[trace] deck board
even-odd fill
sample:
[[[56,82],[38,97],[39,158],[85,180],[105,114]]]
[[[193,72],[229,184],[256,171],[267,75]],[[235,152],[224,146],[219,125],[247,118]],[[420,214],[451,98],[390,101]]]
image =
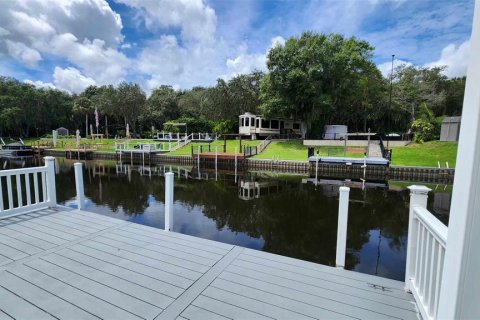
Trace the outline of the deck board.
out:
[[[178,319],[182,320],[269,319],[389,319],[418,319],[418,313],[412,296],[404,292],[401,282],[320,265],[313,263],[158,229],[88,212],[60,207],[40,210],[0,220],[0,319]]]

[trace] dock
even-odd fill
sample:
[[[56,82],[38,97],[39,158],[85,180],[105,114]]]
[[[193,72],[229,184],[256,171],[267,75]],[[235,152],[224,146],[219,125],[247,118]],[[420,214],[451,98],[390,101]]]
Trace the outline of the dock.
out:
[[[12,319],[193,319],[313,319],[338,318],[373,319],[378,318],[417,319],[416,307],[412,295],[405,292],[401,282],[321,265],[145,226],[81,210],[56,207],[39,210],[0,220],[0,319]]]

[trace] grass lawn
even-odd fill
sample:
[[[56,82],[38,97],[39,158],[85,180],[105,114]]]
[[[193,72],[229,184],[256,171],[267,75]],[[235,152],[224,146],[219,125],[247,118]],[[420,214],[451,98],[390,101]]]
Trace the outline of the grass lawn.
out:
[[[168,154],[173,155],[191,155],[191,151],[192,145],[194,149],[194,153],[197,153],[198,146],[203,146],[203,152],[208,149],[208,143],[200,142],[192,142],[186,146]],[[227,150],[226,148],[227,153],[235,153],[235,148],[237,148],[237,152],[240,153],[239,140],[227,140]],[[218,147],[218,152],[222,154],[223,150],[224,140],[218,140],[212,142],[210,146],[211,152],[215,152],[215,147],[219,146]],[[242,149],[244,145],[250,146],[257,146],[261,141],[242,140]]]
[[[94,141],[90,139],[86,139],[82,138],[81,140],[81,144],[95,145],[97,147],[97,151],[106,152],[115,152],[115,142],[124,142],[125,140],[106,139],[100,140],[96,140]],[[57,139],[57,147],[51,149],[58,150],[62,150],[70,148],[76,148],[76,139]],[[156,143],[152,140],[144,139],[130,139],[130,146],[134,146],[140,143]],[[30,145],[36,145],[37,139],[27,139],[29,140],[24,140],[25,144]],[[46,141],[51,142],[53,139],[45,139],[41,141]]]
[[[287,160],[308,161],[308,147],[304,146],[302,141],[294,140],[292,141],[274,141],[260,154],[253,157],[259,159],[272,159]],[[318,155],[323,156],[338,156],[342,157],[344,154],[344,147],[333,147],[329,146],[327,147],[315,147],[315,153],[317,156],[317,150],[319,151]],[[346,156],[348,157],[363,158],[363,151],[359,152],[351,152],[347,150]],[[357,147],[348,147],[351,151]]]
[[[432,141],[421,144],[413,143],[404,147],[394,147],[392,153],[392,164],[400,166],[415,166],[436,167],[438,166],[437,161],[440,161],[442,167],[445,167],[445,162],[448,162],[451,168],[455,167],[458,143],[456,142],[448,142]]]

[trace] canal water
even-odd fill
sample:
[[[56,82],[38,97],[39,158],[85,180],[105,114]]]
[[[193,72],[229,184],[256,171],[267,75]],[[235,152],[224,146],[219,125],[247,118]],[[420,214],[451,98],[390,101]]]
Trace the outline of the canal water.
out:
[[[315,179],[304,176],[251,172],[234,174],[230,172],[199,171],[195,168],[155,165],[120,164],[114,161],[87,161],[84,172],[84,181],[87,200],[86,210],[113,217],[158,228],[164,228],[164,173],[171,170],[175,175],[173,231],[181,233],[333,266],[335,261],[338,208],[338,188],[346,182],[340,181],[319,179],[315,185]],[[404,280],[408,221],[409,194],[406,187],[412,183],[394,181],[384,182],[367,182],[363,186],[362,182],[350,182],[350,202],[348,224],[346,268],[398,280]],[[75,207],[75,187],[73,161],[62,158],[56,158],[57,200],[64,205]],[[451,186],[439,185],[427,185],[434,190],[429,196],[428,207],[438,218],[447,224],[451,195]],[[1,159],[2,169],[42,165],[41,159],[12,161]]]

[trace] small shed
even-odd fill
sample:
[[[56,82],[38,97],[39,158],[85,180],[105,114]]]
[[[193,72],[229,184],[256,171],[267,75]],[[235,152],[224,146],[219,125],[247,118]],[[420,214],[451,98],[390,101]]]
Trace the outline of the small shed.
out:
[[[461,117],[459,116],[457,117],[445,117],[441,125],[440,141],[457,141],[459,140],[459,136],[461,121]]]
[[[68,136],[69,134],[69,130],[63,127],[59,127],[61,128],[56,129],[58,135],[61,136]]]

